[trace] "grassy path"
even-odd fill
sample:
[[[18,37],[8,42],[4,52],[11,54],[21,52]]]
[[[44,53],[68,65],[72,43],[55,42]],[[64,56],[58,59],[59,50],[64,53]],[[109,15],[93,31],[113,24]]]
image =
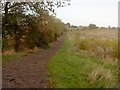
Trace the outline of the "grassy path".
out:
[[[55,56],[54,55],[50,61],[49,60],[48,67],[49,83],[49,87],[56,88],[109,88],[117,87],[117,81],[118,77],[117,70],[117,64],[111,63],[109,61],[100,59],[101,58],[90,56],[92,57],[80,55],[80,53],[75,51],[71,45],[70,45],[71,43],[68,38],[70,37],[67,37],[63,46],[57,53]]]

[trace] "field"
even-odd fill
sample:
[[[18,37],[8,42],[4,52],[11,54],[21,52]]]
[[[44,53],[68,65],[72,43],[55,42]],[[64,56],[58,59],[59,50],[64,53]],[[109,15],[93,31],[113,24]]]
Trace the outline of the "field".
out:
[[[86,53],[84,54],[98,56],[103,58],[116,59],[118,58],[118,30],[112,29],[94,29],[92,30],[88,30],[74,31],[70,31],[69,33],[70,37],[69,35],[70,38],[69,38],[72,44],[72,45],[76,50],[77,51],[81,52],[82,53]]]
[[[95,30],[90,30],[68,31],[66,37],[65,42],[63,46],[49,62],[47,67],[49,74],[48,72],[49,82],[49,87],[60,88],[111,88],[118,87],[118,74],[117,51],[117,30],[109,30],[97,29]]]
[[[95,29],[91,30],[87,29],[89,30],[80,30],[75,32],[79,32],[80,34],[80,36],[84,37],[88,37],[97,38],[95,37],[99,38],[103,38],[114,39],[118,39],[118,29]]]

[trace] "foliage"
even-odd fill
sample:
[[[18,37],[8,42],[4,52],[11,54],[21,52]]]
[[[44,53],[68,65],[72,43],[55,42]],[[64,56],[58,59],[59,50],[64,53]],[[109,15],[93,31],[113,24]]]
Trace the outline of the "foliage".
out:
[[[12,48],[17,52],[25,49],[28,48],[32,49],[36,47],[43,48],[48,48],[50,43],[57,39],[61,34],[65,28],[65,25],[60,20],[55,17],[51,15],[50,16],[50,12],[56,13],[54,11],[54,4],[57,2],[49,2],[43,1],[45,2],[4,2],[3,7],[3,13],[2,17],[3,19],[2,23],[3,28],[2,32],[3,42],[3,51],[8,49],[7,48],[7,47]],[[60,7],[62,4],[59,5],[60,1],[59,3],[55,5]],[[66,4],[64,3],[63,3],[64,5]]]
[[[97,28],[98,27],[94,24],[90,24],[89,27],[91,29]]]

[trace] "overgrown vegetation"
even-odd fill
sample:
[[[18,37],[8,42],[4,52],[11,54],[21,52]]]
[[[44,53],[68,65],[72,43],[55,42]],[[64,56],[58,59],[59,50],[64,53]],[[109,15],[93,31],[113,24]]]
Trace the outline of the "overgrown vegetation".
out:
[[[118,43],[117,34],[117,30],[109,30],[105,29],[107,30],[103,29],[105,30],[101,29],[102,30],[96,29],[97,30],[93,29],[95,30],[90,31],[92,30],[77,31],[69,32],[69,33],[72,38],[71,37],[72,41],[73,44],[72,44],[76,51],[80,52],[82,54],[87,55],[98,56],[102,58],[112,59],[116,60],[114,59],[118,59]]]
[[[41,2],[4,2],[2,7],[3,11],[2,16],[2,31],[3,45],[2,49],[4,53],[5,51],[9,50],[13,50],[12,49],[17,52],[22,51],[26,49],[34,49],[35,47],[44,48],[48,48],[50,43],[54,41],[63,34],[64,30],[66,29],[64,23],[60,20],[53,15],[55,14],[50,15],[50,11],[51,13],[55,13],[53,6],[57,6],[60,7],[66,3],[58,4],[62,2],[61,0],[59,3],[59,0],[55,2],[49,2],[45,1]]]
[[[71,35],[71,31],[69,32],[67,32],[67,38],[63,46],[58,52],[55,56],[54,55],[50,61],[49,60],[48,66],[47,68],[49,73],[48,74],[49,87],[56,88],[117,88],[118,86],[118,65],[117,61],[109,58],[110,59],[103,58],[99,58],[99,57],[95,55],[91,56],[91,55],[82,54],[81,52],[77,51],[74,45],[74,41],[76,38]],[[72,31],[72,34],[75,34],[76,32],[77,31]],[[87,44],[82,46],[84,47],[85,50],[87,45]]]

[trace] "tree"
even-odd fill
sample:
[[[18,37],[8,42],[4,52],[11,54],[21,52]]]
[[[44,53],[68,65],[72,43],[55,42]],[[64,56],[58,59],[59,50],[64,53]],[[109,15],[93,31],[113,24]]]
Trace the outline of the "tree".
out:
[[[89,28],[92,29],[96,28],[96,25],[95,24],[91,24],[90,23]]]
[[[66,26],[70,27],[71,26],[70,23],[66,23]]]
[[[22,22],[23,22],[25,15],[23,14],[24,10],[23,6],[21,6],[25,3],[14,3],[6,2],[4,10],[5,12],[3,15],[3,21],[2,25],[3,23],[3,28],[2,33],[3,31],[2,37],[3,35],[3,41],[5,37],[6,38],[8,37],[6,36],[12,37],[14,40],[14,47],[15,51],[18,51],[19,50],[20,40],[22,38],[24,31],[23,30],[23,26],[24,26]],[[10,6],[11,5],[13,6]]]
[[[63,4],[62,0],[51,1],[47,2],[47,0],[42,1],[44,2],[7,2],[3,3],[3,23],[3,28],[2,33],[3,31],[2,38],[3,36],[3,41],[7,41],[12,40],[14,45],[14,50],[19,52],[21,44],[26,43],[26,47],[25,45],[26,49],[27,47],[32,49],[37,46],[37,47],[46,46],[48,47],[48,45],[52,40],[51,38],[55,38],[54,37],[55,27],[50,27],[55,25],[56,26],[60,28],[55,30],[61,31],[62,28],[60,26],[64,25],[58,19],[58,22],[56,21],[57,19],[53,20],[53,23],[51,22],[53,18],[50,14],[49,16],[49,12],[53,12],[55,14],[54,8],[52,7],[58,6],[56,7],[60,7],[64,5],[65,5],[65,1]],[[47,35],[48,37],[46,37]]]
[[[109,27],[108,25],[108,29],[111,29],[110,25]]]

